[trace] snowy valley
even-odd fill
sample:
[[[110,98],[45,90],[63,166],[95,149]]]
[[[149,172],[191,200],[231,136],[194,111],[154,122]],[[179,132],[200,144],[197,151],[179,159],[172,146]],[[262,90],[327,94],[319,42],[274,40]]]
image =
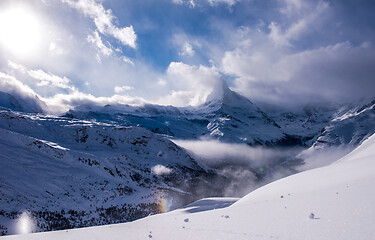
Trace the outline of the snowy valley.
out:
[[[211,198],[203,199],[171,212],[151,216],[129,223],[120,224],[89,228],[6,237],[5,239],[122,239],[257,239],[323,239],[374,239],[373,223],[375,222],[375,214],[373,206],[375,199],[375,192],[373,186],[375,182],[375,150],[375,136],[371,136],[352,152],[331,165],[297,174],[277,181],[260,188],[240,199],[226,198]]]
[[[7,94],[2,94],[0,117],[0,158],[0,234],[5,235],[21,233],[20,225],[26,220],[30,222],[28,232],[47,231],[128,222],[153,214],[179,209],[169,213],[153,216],[126,225],[112,225],[82,230],[33,235],[36,239],[83,238],[94,235],[101,240],[106,235],[113,237],[128,235],[135,239],[143,239],[149,236],[161,239],[170,238],[187,230],[186,238],[203,239],[216,237],[246,239],[250,236],[256,239],[264,239],[271,236],[285,238],[285,232],[278,232],[299,220],[302,228],[309,228],[317,222],[316,227],[323,221],[333,221],[331,212],[328,218],[323,215],[324,206],[314,205],[315,193],[333,204],[335,200],[326,191],[335,191],[350,199],[354,193],[346,191],[343,184],[350,180],[343,174],[339,180],[339,185],[324,181],[331,173],[358,163],[337,164],[293,176],[260,188],[261,186],[286,176],[313,168],[327,165],[355,149],[374,133],[374,100],[352,106],[343,106],[339,109],[310,107],[294,112],[264,111],[249,100],[231,90],[223,83],[221,91],[201,106],[181,108],[169,106],[148,105],[137,107],[124,105],[108,106],[84,105],[71,110],[61,116],[54,116],[41,113],[38,102],[27,109],[17,98]],[[246,226],[256,226],[259,230],[270,224],[261,227],[261,222],[283,217],[290,219],[274,229],[251,231]],[[373,137],[362,146],[343,159],[351,159],[355,151],[363,154],[373,147]],[[326,153],[339,146],[346,148],[340,154],[328,157]],[[202,223],[206,233],[201,236],[198,232]],[[309,210],[317,215],[312,220],[308,218]],[[349,182],[355,192],[359,183]],[[370,178],[373,170],[370,166],[366,170]],[[213,231],[218,226],[226,230],[219,232]],[[149,228],[139,231],[145,223]],[[260,222],[256,221],[258,215],[263,215]],[[351,204],[346,199],[343,208]],[[302,203],[312,206],[303,209]],[[160,224],[171,227],[167,231]],[[301,231],[290,239],[297,239]],[[319,165],[313,162],[319,156]],[[182,207],[197,200],[194,204]]]

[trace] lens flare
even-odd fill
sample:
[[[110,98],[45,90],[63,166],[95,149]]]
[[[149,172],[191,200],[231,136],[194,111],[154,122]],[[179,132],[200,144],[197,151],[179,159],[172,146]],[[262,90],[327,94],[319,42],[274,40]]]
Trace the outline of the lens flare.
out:
[[[170,209],[170,203],[167,198],[166,198],[164,194],[160,194],[159,196],[158,205],[158,210],[160,213],[164,213],[169,211]]]
[[[33,229],[33,222],[31,217],[28,212],[23,212],[19,218],[17,222],[18,233],[20,234],[24,234],[31,233]]]

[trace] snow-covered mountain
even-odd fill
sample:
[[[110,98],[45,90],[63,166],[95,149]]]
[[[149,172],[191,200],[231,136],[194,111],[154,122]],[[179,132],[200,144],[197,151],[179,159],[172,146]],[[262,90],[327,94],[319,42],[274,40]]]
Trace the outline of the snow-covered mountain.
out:
[[[158,133],[181,139],[212,138],[227,142],[246,143],[252,145],[259,144],[264,145],[278,142],[282,142],[285,136],[277,123],[258,107],[246,98],[229,89],[224,80],[222,83],[222,89],[209,96],[206,103],[197,107],[188,107],[180,108],[169,106],[147,105],[140,107],[136,107],[125,105],[109,105],[103,106],[83,105],[67,112],[64,116],[74,118],[89,120],[93,120],[110,122],[128,126],[133,126],[137,125],[145,128],[155,133]]]
[[[15,93],[11,94],[7,92],[0,91],[0,109],[10,109],[16,111],[35,113],[42,113],[45,106],[45,103],[40,100],[37,96],[28,96],[16,94]]]
[[[332,114],[331,120],[326,124],[319,134],[314,137],[310,148],[297,155],[297,159],[303,159],[305,164],[298,168],[298,170],[303,170],[326,165],[334,161],[348,153],[354,149],[366,139],[370,136],[375,133],[375,108],[374,110],[375,100],[366,99],[358,102],[343,106]]]
[[[34,231],[52,230],[131,221],[152,213],[157,213],[186,204],[203,197],[224,196],[227,186],[238,186],[239,179],[250,175],[252,179],[241,179],[240,183],[252,184],[262,179],[286,176],[296,172],[295,167],[305,161],[304,170],[313,167],[306,162],[315,157],[315,149],[324,149],[328,146],[351,145],[340,156],[354,149],[374,132],[374,101],[344,107],[338,110],[333,107],[309,106],[294,112],[270,111],[266,113],[249,100],[233,91],[223,82],[222,89],[208,97],[207,102],[201,106],[180,108],[169,106],[147,105],[143,106],[113,105],[101,106],[83,105],[69,111],[61,117],[42,114],[44,103],[32,96],[33,101],[23,102],[23,98],[0,92],[0,234],[17,234],[16,224],[25,214],[35,221]],[[225,169],[208,167],[189,152],[170,141],[171,137],[175,140],[216,140],[221,143],[231,144],[234,151],[244,151],[235,155],[226,155],[221,160],[225,165]],[[300,151],[295,146],[312,147],[305,153],[291,158],[280,146],[293,147],[292,153]],[[243,149],[250,146],[260,145],[278,150],[267,155],[262,152],[264,148],[248,151]],[[315,166],[323,166],[338,158],[322,159],[322,163]],[[227,206],[233,200],[223,200]],[[250,155],[254,154],[257,162],[247,162],[255,160]],[[230,174],[222,172],[227,169],[231,170]],[[221,207],[222,202],[213,201]],[[241,174],[246,166],[246,175]],[[287,171],[280,174],[280,168]],[[268,156],[269,160],[259,159]]]
[[[299,108],[291,110],[273,106],[267,108],[266,106],[266,111],[269,116],[277,122],[286,136],[295,136],[290,139],[298,142],[291,142],[290,145],[297,144],[303,145],[310,146],[315,142],[318,136],[327,125],[332,119],[333,114],[337,113],[338,106],[325,104],[316,104],[308,104],[302,108]]]
[[[212,179],[218,180],[219,176],[190,157],[187,152],[167,139],[140,127],[124,127],[95,122],[75,120],[58,117],[9,111],[0,111],[0,229],[0,233],[14,234],[18,231],[12,227],[22,211],[27,209],[36,219],[35,231],[39,231],[96,225],[128,221],[162,211],[160,202],[167,196],[172,196],[177,201],[169,203],[170,207],[179,206],[208,195],[220,196],[225,180],[219,188]],[[203,182],[212,192],[202,191],[200,186]]]
[[[375,133],[375,99],[363,103],[357,104],[353,106],[350,105],[342,108],[334,114],[331,121],[327,125],[319,136],[316,141],[313,145],[313,147],[318,148],[322,148],[326,146],[330,146],[349,145],[354,148],[359,145],[362,141],[366,139],[374,133]]]
[[[47,239],[121,239],[125,238],[130,239],[257,239],[326,240],[350,240],[354,239],[369,240],[375,239],[375,233],[373,227],[375,220],[375,192],[374,188],[375,180],[375,134],[355,150],[332,165],[308,171],[285,178],[267,185],[252,192],[241,199],[224,199],[218,198],[204,199],[177,210],[170,212],[147,217],[143,219],[129,223],[62,231],[13,236],[5,238],[18,240]]]

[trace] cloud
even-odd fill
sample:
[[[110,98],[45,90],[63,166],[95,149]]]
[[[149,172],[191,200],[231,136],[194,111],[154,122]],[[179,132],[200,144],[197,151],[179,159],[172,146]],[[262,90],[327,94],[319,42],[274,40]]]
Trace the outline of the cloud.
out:
[[[134,62],[129,58],[125,56],[121,56],[123,57],[120,59],[124,60],[122,61],[133,66],[135,66]]]
[[[76,1],[70,0],[62,0],[63,3],[67,3],[70,6],[79,10],[83,12],[83,14],[93,19],[98,31],[102,34],[111,36],[115,38],[120,41],[124,45],[129,46],[136,49],[136,42],[137,36],[132,26],[120,28],[115,25],[114,22],[116,18],[113,15],[110,9],[106,10],[103,5],[98,2],[94,0],[80,0]]]
[[[231,6],[235,4],[241,0],[207,0],[211,6],[216,6],[218,4],[223,3],[229,5],[227,6]]]
[[[347,146],[331,146],[324,148],[320,149],[313,147],[311,147],[297,155],[297,158],[303,159],[303,164],[297,167],[297,170],[302,171],[304,171],[320,167],[326,166],[338,160],[349,153],[353,150],[353,147]]]
[[[172,104],[175,106],[196,106],[205,103],[210,94],[222,87],[222,81],[221,76],[214,67],[198,66],[190,65],[180,62],[172,62],[167,69],[165,79],[166,82],[159,80],[159,84],[167,85],[171,89],[169,94],[159,99],[159,104]]]
[[[37,85],[40,86],[46,86],[50,85],[51,86],[69,90],[73,91],[77,91],[75,87],[71,85],[71,80],[65,77],[60,77],[51,73],[47,73],[40,69],[38,70],[30,70],[26,72],[34,79],[40,80]]]
[[[179,51],[179,55],[184,56],[192,57],[195,53],[195,52],[191,44],[187,42],[185,42],[182,47],[180,53]]]
[[[13,62],[9,60],[8,61],[8,66],[12,68],[13,69],[17,70],[23,73],[27,73],[25,72],[27,71],[25,67],[19,64]]]
[[[375,49],[370,45],[365,43],[359,46],[354,46],[346,42],[311,50],[307,50],[291,54],[282,54],[278,55],[273,53],[259,52],[250,53],[245,51],[242,53],[240,49],[226,53],[223,59],[222,65],[225,72],[236,76],[234,81],[235,89],[245,95],[253,99],[269,102],[279,102],[279,104],[292,104],[297,102],[301,104],[305,104],[312,101],[326,101],[347,102],[362,97],[371,97],[375,94],[370,89],[375,89],[375,84],[372,77],[375,73]]]
[[[172,169],[169,168],[162,165],[156,165],[151,168],[151,171],[154,176],[155,175],[167,175],[171,173],[172,173]]]
[[[132,90],[133,88],[129,86],[116,87],[115,90],[116,94],[108,97],[98,97],[91,94],[82,92],[72,84],[71,80],[65,77],[60,77],[52,73],[48,73],[41,70],[29,70],[25,67],[16,63],[10,62],[11,66],[22,73],[20,76],[21,80],[18,79],[14,76],[0,72],[0,91],[8,93],[26,101],[31,102],[26,104],[29,109],[36,109],[36,105],[41,110],[34,110],[31,112],[41,112],[42,110],[48,113],[55,114],[61,114],[71,109],[84,104],[102,106],[109,104],[113,105],[117,104],[138,105],[143,105],[150,102],[140,97],[134,97],[123,94],[126,91]],[[42,96],[36,93],[30,85],[33,85],[35,89],[48,86],[49,96]],[[30,78],[38,80],[35,84],[35,80],[29,81],[29,84],[23,83],[24,79],[30,79]],[[69,91],[60,91],[64,89]],[[117,95],[117,93],[122,93],[121,95]],[[17,75],[17,72],[12,73]]]
[[[285,158],[291,155],[293,155],[294,151],[286,151],[274,149],[266,149],[262,147],[251,147],[245,144],[234,144],[224,143],[217,140],[201,140],[197,141],[179,140],[173,140],[176,144],[185,148],[192,152],[196,155],[200,157],[204,163],[211,167],[218,168],[225,165],[236,165],[249,166],[255,169],[266,166],[273,162],[273,161],[278,162],[278,159]]]
[[[119,104],[134,105],[140,106],[151,102],[149,102],[142,98],[138,97],[133,97],[125,95],[115,95],[108,97],[97,97],[90,94],[84,93],[77,91],[66,94],[56,94],[51,97],[44,97],[46,98],[40,97],[44,102],[48,103],[48,107],[47,112],[55,114],[60,114],[81,105],[85,105],[104,106],[108,104],[113,105]]]
[[[183,0],[172,0],[172,2],[179,5],[183,4]]]
[[[241,0],[172,0],[172,2],[179,5],[186,4],[193,8],[198,5],[204,4],[208,4],[211,6],[216,6],[220,4],[225,4],[229,6],[231,6],[235,4]]]
[[[10,75],[0,72],[0,92],[4,92],[9,94],[16,98],[16,99],[20,105],[18,110],[29,112],[43,112],[46,107],[45,103],[41,101],[36,93],[28,86],[17,80],[17,79]]]
[[[236,196],[240,197],[266,183],[279,179],[293,173],[293,166],[281,166],[283,162],[298,154],[302,150],[298,149],[269,149],[261,147],[251,147],[245,144],[233,144],[223,143],[216,140],[208,141],[202,140],[196,141],[178,140],[174,139],[173,142],[189,151],[191,155],[198,159],[208,166],[216,170],[220,175],[225,176],[225,181],[223,184],[222,179],[212,180],[216,185],[225,186],[223,190],[225,196]]]
[[[102,41],[101,37],[100,37],[98,32],[96,30],[92,35],[88,35],[87,40],[89,42],[95,45],[98,49],[103,55],[108,56],[112,54],[113,52],[111,48],[106,46]]]
[[[134,88],[130,86],[123,86],[119,87],[121,86],[116,86],[114,89],[115,93],[120,93],[128,91],[135,89]]]
[[[283,31],[280,26],[280,25],[275,22],[270,22],[269,27],[270,31],[269,36],[274,42],[275,44],[285,46],[293,46],[290,42],[292,40],[297,40],[302,34],[310,29],[310,26],[314,24],[315,22],[329,7],[328,3],[319,1],[316,6],[311,6],[307,12],[302,16],[297,19],[294,19],[294,22],[288,26],[286,30]],[[301,5],[300,1],[292,1],[286,1],[289,2],[288,6],[293,5],[294,9],[295,8],[301,9]]]

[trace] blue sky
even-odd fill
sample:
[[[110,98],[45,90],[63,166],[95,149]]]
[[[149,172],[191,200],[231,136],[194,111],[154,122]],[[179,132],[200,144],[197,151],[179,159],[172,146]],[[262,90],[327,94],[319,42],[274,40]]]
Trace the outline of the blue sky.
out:
[[[117,103],[140,104],[145,103],[170,104],[178,106],[197,105],[203,103],[211,92],[216,91],[222,78],[234,90],[255,101],[287,106],[318,101],[346,102],[362,97],[373,97],[375,69],[375,30],[374,1],[346,1],[272,0],[268,1],[244,0],[87,0],[3,0],[0,4],[0,86],[2,90],[21,95],[36,94],[52,108],[62,111],[83,103],[95,103],[100,104]]]

